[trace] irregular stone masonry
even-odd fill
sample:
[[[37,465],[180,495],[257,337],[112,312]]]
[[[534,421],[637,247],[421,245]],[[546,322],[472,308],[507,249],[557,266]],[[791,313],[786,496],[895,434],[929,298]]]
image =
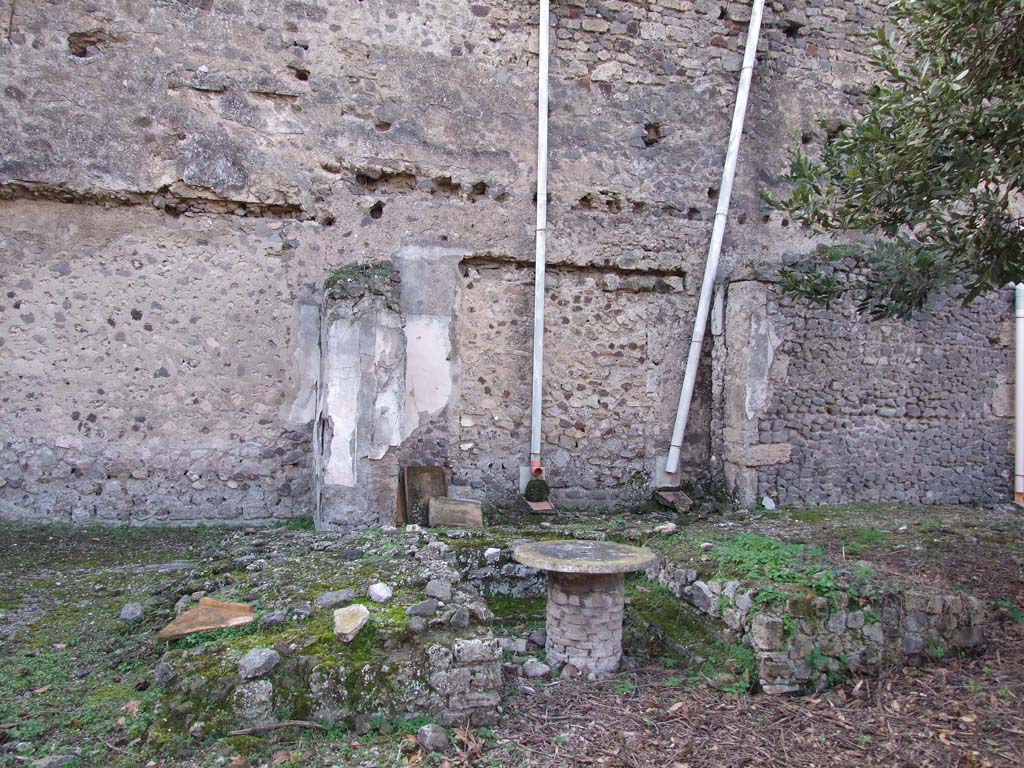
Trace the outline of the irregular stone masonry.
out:
[[[443,723],[451,725],[468,723],[477,726],[493,724],[496,720],[502,685],[501,647],[497,639],[463,639],[456,641],[450,649],[439,645],[430,647],[427,652],[430,688],[440,699],[440,718]]]
[[[0,519],[141,524],[262,523],[308,514],[314,505],[313,412],[320,362],[318,323],[324,280],[340,265],[395,260],[408,248],[443,249],[450,261],[403,273],[431,299],[404,316],[413,368],[406,382],[429,380],[406,401],[429,400],[403,441],[402,463],[445,466],[459,494],[496,504],[515,496],[519,469],[529,458],[530,265],[533,248],[537,24],[535,3],[305,2],[193,2],[130,4],[97,0],[87,3],[14,4],[0,46],[5,130],[0,136],[0,392]],[[549,287],[543,458],[559,505],[607,508],[645,496],[668,442],[719,185],[750,3],[734,0],[565,0],[552,4]],[[934,500],[995,495],[1005,484],[1009,366],[996,326],[999,300],[990,316],[953,311],[942,317],[954,342],[961,322],[970,341],[947,355],[934,343],[916,360],[914,326],[903,332],[899,355],[868,354],[882,364],[858,365],[859,326],[844,316],[789,332],[790,310],[771,305],[794,369],[761,401],[736,372],[756,368],[709,360],[742,352],[717,335],[701,368],[683,454],[685,475],[724,475],[749,503],[764,492],[792,503],[883,498]],[[871,79],[869,31],[881,23],[884,1],[774,0],[768,3],[722,262],[722,281],[737,280],[748,259],[773,265],[811,251],[817,239],[780,214],[760,211],[760,193],[778,191],[795,140],[811,151],[844,122],[855,112]],[[818,364],[830,345],[850,349],[835,366]],[[366,520],[384,520],[383,505]]]
[[[869,598],[840,589],[827,598],[807,592],[792,593],[782,604],[774,600],[762,605],[756,601],[757,591],[742,586],[739,581],[703,581],[695,571],[664,560],[657,570],[657,580],[693,609],[724,621],[726,639],[746,644],[754,650],[762,690],[774,694],[827,687],[831,675],[851,671],[873,671],[887,665],[940,657],[947,651],[979,649],[985,642],[986,609],[980,600],[961,593],[926,592],[891,584]]]
[[[777,353],[786,368],[757,417],[757,442],[762,446],[791,446],[787,462],[768,461],[757,469],[758,492],[790,505],[833,503],[855,498],[869,501],[898,500],[928,503],[963,503],[1004,498],[1012,485],[1012,393],[1009,362],[1012,358],[1012,296],[1010,292],[964,310],[955,296],[946,297],[912,322],[868,323],[843,306],[828,310],[800,306],[772,292],[769,297],[774,329],[780,341]]]
[[[550,572],[548,576],[547,628],[546,651],[548,660],[557,664],[572,664],[581,672],[598,674],[616,671],[622,652],[622,625],[624,605],[624,579],[623,574],[591,575]]]

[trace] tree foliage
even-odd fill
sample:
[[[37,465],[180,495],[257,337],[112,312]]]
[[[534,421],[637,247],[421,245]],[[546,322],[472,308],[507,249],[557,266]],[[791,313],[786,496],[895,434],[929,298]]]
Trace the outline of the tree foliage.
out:
[[[795,148],[786,180],[795,185],[785,200],[765,196],[768,203],[821,232],[864,232],[870,240],[858,246],[824,250],[815,264],[782,273],[785,288],[798,296],[825,302],[848,293],[854,295],[859,309],[875,317],[906,316],[923,306],[935,288],[963,285],[966,303],[992,288],[1024,278],[1024,0],[902,0],[891,7],[893,33],[879,29],[873,63],[880,81],[869,90],[862,114],[853,125],[830,137],[817,160]]]

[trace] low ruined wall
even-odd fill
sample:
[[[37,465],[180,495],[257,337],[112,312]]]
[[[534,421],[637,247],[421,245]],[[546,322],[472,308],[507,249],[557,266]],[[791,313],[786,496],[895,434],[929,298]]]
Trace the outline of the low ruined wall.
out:
[[[950,651],[967,651],[982,647],[985,641],[986,609],[979,599],[957,592],[927,591],[888,583],[875,590],[839,588],[827,597],[809,592],[767,594],[762,589],[745,587],[738,581],[703,581],[695,570],[665,562],[658,573],[659,582],[695,610],[722,620],[731,639],[753,647],[762,690],[773,694],[797,692],[802,689],[827,687],[835,677],[851,672],[876,672],[885,664],[913,662],[925,658],[938,658]]]

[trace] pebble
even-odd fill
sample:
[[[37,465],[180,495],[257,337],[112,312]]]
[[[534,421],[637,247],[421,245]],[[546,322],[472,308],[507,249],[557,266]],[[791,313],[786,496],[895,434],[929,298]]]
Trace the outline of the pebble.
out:
[[[429,617],[434,615],[437,611],[439,607],[438,601],[434,599],[428,599],[409,606],[406,610],[407,616]]]
[[[373,602],[382,604],[390,600],[393,595],[393,589],[382,581],[371,585],[368,589],[368,596]]]
[[[260,625],[265,627],[278,626],[284,624],[287,618],[287,611],[274,611],[263,615],[260,619]]]
[[[154,673],[154,682],[158,685],[165,685],[173,681],[176,676],[175,670],[171,664],[166,662],[161,662],[157,664]]]
[[[437,752],[444,751],[448,745],[448,733],[443,727],[435,724],[429,724],[423,726],[418,730],[416,738],[418,744],[427,752]]]
[[[142,604],[137,602],[132,602],[123,606],[120,613],[120,620],[128,622],[136,622],[142,620],[144,615],[144,610]]]
[[[666,522],[666,523],[659,525],[653,529],[655,533],[666,535],[670,535],[676,532],[678,528],[677,524],[672,522]]]
[[[544,647],[546,643],[546,629],[537,629],[530,632],[527,638],[529,642],[538,647]]]
[[[528,678],[538,678],[547,675],[550,671],[550,666],[534,658],[530,658],[523,664],[522,669],[523,674]]]
[[[365,735],[372,730],[373,724],[373,716],[368,713],[357,714],[354,720],[354,729],[357,735]]]
[[[492,547],[485,549],[484,554],[485,561],[489,564],[495,564],[500,560],[501,554],[501,550],[495,547]]]
[[[450,601],[452,596],[452,587],[451,583],[438,579],[432,579],[426,584],[425,591],[428,597],[432,597],[444,602]]]
[[[369,619],[369,611],[364,605],[356,604],[335,610],[333,616],[333,631],[336,638],[345,643],[351,642]]]
[[[256,648],[245,654],[239,661],[239,675],[244,679],[252,679],[266,675],[280,663],[281,657],[277,651],[269,648]]]
[[[315,607],[323,609],[332,609],[351,602],[355,599],[356,595],[355,591],[351,589],[344,589],[333,591],[320,594],[315,601]]]

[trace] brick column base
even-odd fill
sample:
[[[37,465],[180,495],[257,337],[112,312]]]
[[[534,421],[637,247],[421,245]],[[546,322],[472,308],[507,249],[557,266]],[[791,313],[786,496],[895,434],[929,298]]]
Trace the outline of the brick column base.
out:
[[[547,630],[546,653],[549,661],[573,665],[582,672],[607,673],[617,669],[622,653],[621,643],[624,600],[624,574],[591,575],[548,572]]]

